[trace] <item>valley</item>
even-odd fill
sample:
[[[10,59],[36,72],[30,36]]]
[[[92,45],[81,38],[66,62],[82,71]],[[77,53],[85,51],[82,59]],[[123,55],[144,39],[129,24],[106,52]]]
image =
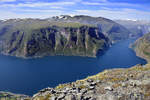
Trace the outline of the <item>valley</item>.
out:
[[[144,34],[144,32],[149,30],[138,30],[138,25],[133,25],[133,28],[129,27],[127,28],[128,24],[123,24],[119,21],[118,23],[114,21],[101,17],[95,17],[85,16],[81,15],[72,17],[67,15],[60,16],[56,16],[51,18],[43,19],[11,19],[4,21],[0,21],[0,53],[1,51],[0,60],[0,79],[2,79],[0,85],[0,90],[7,92],[0,92],[0,98],[4,99],[13,100],[52,100],[58,100],[62,99],[69,100],[85,100],[96,99],[109,100],[110,97],[113,100],[125,100],[123,99],[131,100],[135,99],[144,98],[144,100],[148,100],[149,96],[149,90],[145,89],[150,86],[148,86],[149,80],[148,81],[149,73],[149,64],[147,64],[149,61],[149,34]],[[141,38],[135,41],[137,37],[141,37]],[[129,88],[133,88],[131,92]],[[27,94],[25,95],[19,95],[21,94]],[[142,82],[137,81],[141,80]],[[137,91],[141,90],[142,92]],[[91,76],[87,78],[87,76]]]

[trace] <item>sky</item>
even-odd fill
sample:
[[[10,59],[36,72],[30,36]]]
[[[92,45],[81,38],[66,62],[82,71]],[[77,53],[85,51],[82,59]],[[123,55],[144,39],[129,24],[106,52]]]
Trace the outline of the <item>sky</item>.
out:
[[[150,0],[0,0],[0,19],[20,18],[48,18],[53,16],[66,15],[87,15],[97,17],[103,17],[111,19],[122,19],[141,20],[150,20]]]

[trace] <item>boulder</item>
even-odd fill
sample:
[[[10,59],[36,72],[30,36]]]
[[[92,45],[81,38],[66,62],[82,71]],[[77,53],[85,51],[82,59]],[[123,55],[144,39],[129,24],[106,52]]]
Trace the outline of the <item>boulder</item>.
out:
[[[104,89],[109,91],[113,91],[113,88],[110,86],[105,87]]]
[[[88,79],[88,80],[86,81],[90,83],[94,81],[92,79]]]
[[[75,96],[73,95],[67,95],[66,97],[65,95],[65,100],[77,100]]]
[[[65,94],[60,94],[62,95],[58,96],[58,100],[61,100],[65,98]]]
[[[98,95],[96,99],[97,100],[118,100],[118,98],[113,94],[109,92],[107,93],[102,95]]]
[[[54,96],[52,96],[50,100],[56,100],[58,99]]]

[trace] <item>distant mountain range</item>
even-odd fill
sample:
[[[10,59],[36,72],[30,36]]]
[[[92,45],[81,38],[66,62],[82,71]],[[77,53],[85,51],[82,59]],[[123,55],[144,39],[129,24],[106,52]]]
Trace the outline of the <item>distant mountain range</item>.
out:
[[[137,55],[143,58],[147,59],[147,61],[150,61],[150,21],[144,21],[134,20],[136,21],[130,20],[116,20],[116,22],[126,27],[131,33],[131,37],[135,37],[139,38],[139,39],[135,41],[135,43],[130,46],[135,50],[135,51]]]
[[[131,37],[138,37],[136,38],[143,36],[145,34],[150,32],[150,21],[135,20],[116,20],[116,22],[122,25],[128,29],[131,33]]]

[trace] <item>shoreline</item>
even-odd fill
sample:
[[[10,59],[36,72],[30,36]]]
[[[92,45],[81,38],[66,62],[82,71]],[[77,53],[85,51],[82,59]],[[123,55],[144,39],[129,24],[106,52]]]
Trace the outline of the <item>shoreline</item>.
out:
[[[86,78],[80,80],[76,80],[75,82],[72,82],[61,84],[51,89],[54,89],[60,86],[66,85],[67,84],[74,83],[79,81],[83,81],[87,80],[87,78],[90,78],[95,77],[99,74],[109,72],[107,71],[120,70],[125,70],[130,69],[130,67],[128,68],[117,68],[107,69],[102,71],[95,75],[90,76]],[[8,92],[2,92],[5,93],[10,93],[14,95],[23,95],[25,94],[20,94]],[[147,64],[141,66],[144,66],[148,64],[148,61],[145,59],[143,59],[147,61]],[[144,57],[141,57],[137,55],[138,57],[142,58]],[[45,89],[41,89],[43,90],[47,89],[46,87]],[[85,56],[80,56],[83,57],[87,57]],[[35,58],[31,58],[31,59],[35,59]],[[33,96],[35,95],[37,94],[33,94]],[[36,58],[36,59],[40,59],[38,58]],[[136,53],[135,50],[134,52]],[[9,56],[11,55],[6,55]],[[50,56],[45,56],[48,57]],[[58,54],[57,56],[59,56]],[[61,56],[63,56],[62,54]],[[26,94],[25,96],[27,96]],[[93,57],[92,56],[92,58],[93,58]],[[131,68],[132,68],[132,67],[131,66]],[[40,89],[40,91],[41,91],[41,90]]]
[[[97,58],[96,54],[95,56],[93,55],[94,56],[82,55],[76,55],[78,56],[74,55],[66,55],[62,54],[54,55],[40,56],[27,57],[23,56],[12,55],[4,53],[0,53],[0,55],[6,56],[10,57],[8,56],[13,57],[15,57],[19,59],[23,59],[27,60],[34,59],[39,59],[47,57],[61,56],[66,56],[67,57],[71,56],[76,57],[84,57],[82,58],[86,57],[93,58]]]
[[[15,97],[19,97],[18,96],[21,98],[26,98],[25,99],[22,99],[25,100],[26,100],[26,99],[27,97],[28,99],[27,100],[38,100],[33,98],[35,98],[39,96],[39,94],[40,96],[42,92],[43,93],[47,91],[55,89],[54,90],[60,89],[66,87],[71,84],[73,84],[80,83],[81,81],[81,83],[87,81],[89,79],[93,79],[93,78],[97,80],[97,76],[98,78],[99,76],[104,74],[104,75],[110,72],[112,72],[118,70],[118,71],[123,70],[128,70],[133,69],[139,66],[141,66],[140,64],[138,65],[136,65],[132,67],[128,68],[120,68],[106,69],[102,71],[95,75],[89,76],[86,78],[79,80],[75,80],[77,81],[62,84],[60,84],[57,86],[53,88],[48,88],[50,87],[46,88],[45,88],[41,90],[40,89],[38,93],[37,91],[37,93],[30,96],[28,95],[20,94],[16,93],[6,92],[0,91],[0,93],[5,93],[3,94],[11,95]],[[147,64],[143,65],[142,66],[143,68],[147,68],[145,66],[149,65]]]
[[[68,91],[64,89],[71,88],[75,85],[75,87],[79,87],[78,86],[82,88],[86,88],[83,84],[88,84],[85,82],[89,82],[90,84],[89,80],[90,82],[91,80],[91,84],[109,84],[107,82],[112,80],[113,82],[122,81],[120,82],[127,81],[129,80],[127,79],[126,81],[126,78],[121,78],[123,77],[118,78],[110,76],[108,76],[106,75],[112,73],[116,72],[119,73],[119,77],[122,72],[126,72],[126,74],[129,74],[128,70],[129,71],[131,71],[131,73],[135,71],[143,71],[150,70],[148,66],[149,66],[149,64],[143,65],[141,67],[140,63],[139,65],[136,65],[130,68],[120,68],[108,69],[107,71],[107,69],[95,75],[91,76],[90,76],[84,79],[78,80],[74,82],[63,84],[61,84],[57,86],[54,88],[48,88],[50,87],[41,90],[36,94],[33,95],[32,99],[34,100],[38,100],[37,98],[41,97],[41,94],[44,98],[45,97],[48,95],[45,93],[48,93],[48,91],[52,91],[53,90],[58,92],[59,91],[65,91],[63,92]],[[106,91],[108,89],[109,91],[113,91],[113,88],[109,87],[106,87]],[[106,80],[107,78],[108,77],[113,78],[109,80]],[[88,88],[92,88],[90,89],[94,88],[92,87],[93,85],[91,86],[86,87]],[[125,77],[128,77],[126,76],[122,75]],[[105,81],[103,82],[99,82],[101,81]],[[38,99],[41,100],[43,99]],[[132,77],[134,77],[133,75]],[[100,80],[99,79],[100,77]],[[93,90],[94,92],[94,89]]]

